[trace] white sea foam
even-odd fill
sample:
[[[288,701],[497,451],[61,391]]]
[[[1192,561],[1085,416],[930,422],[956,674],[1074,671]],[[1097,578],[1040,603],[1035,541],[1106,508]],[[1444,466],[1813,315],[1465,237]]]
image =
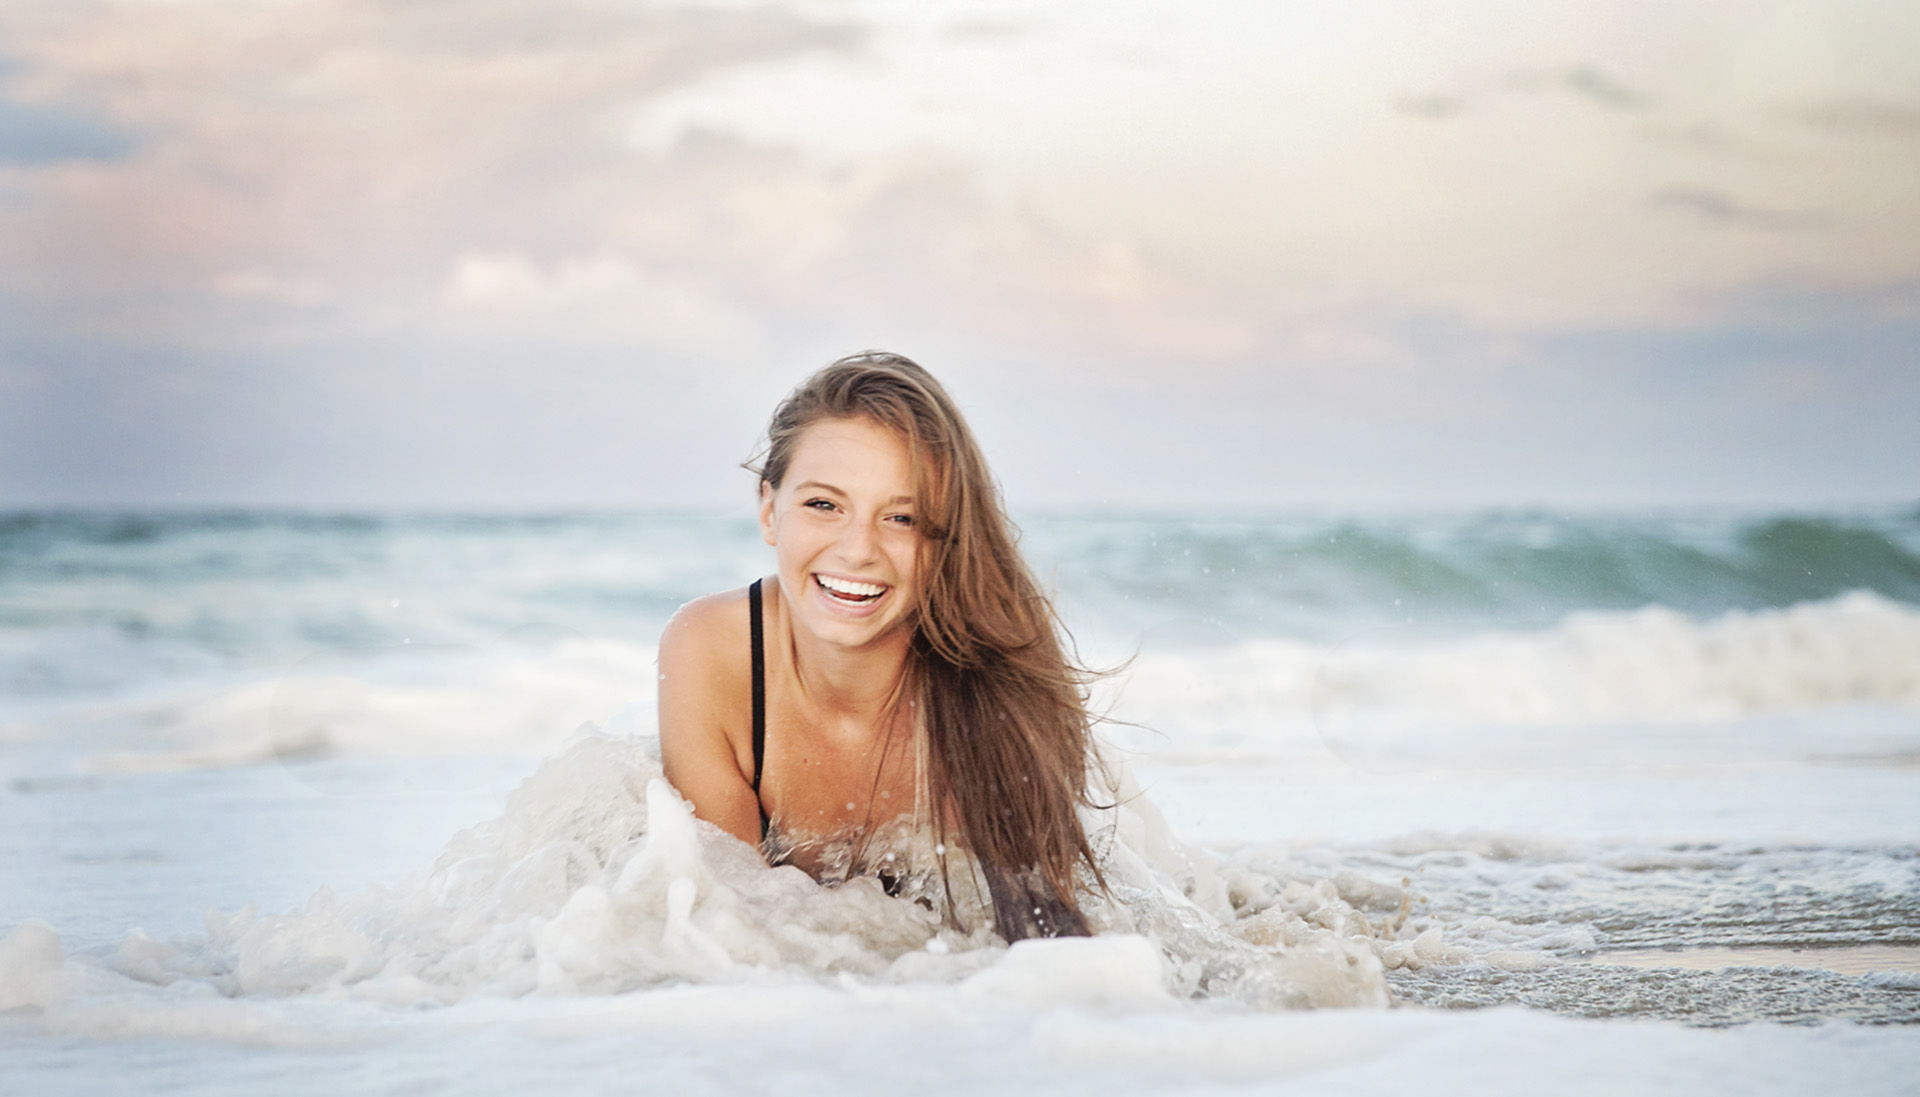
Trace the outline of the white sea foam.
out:
[[[615,714],[640,713],[650,728],[655,687],[655,652],[651,647],[608,640],[571,639],[535,655],[421,650],[353,664],[340,659],[308,660],[274,680],[182,690],[167,695],[92,706],[69,719],[74,723],[138,729],[92,757],[91,768],[112,773],[196,769],[331,757],[384,757],[459,754],[545,754],[556,750],[584,722],[606,723]]]
[[[29,922],[16,928],[0,942],[0,1011],[26,1007],[45,1007],[62,995],[65,989],[62,969],[66,958],[60,939],[51,927],[39,922]]]
[[[1114,706],[1119,714],[1155,727],[1268,736],[1313,729],[1368,714],[1397,713],[1407,718],[1509,725],[1545,725],[1640,721],[1710,721],[1838,705],[1867,703],[1920,708],[1920,610],[1870,593],[1859,592],[1779,610],[1729,613],[1703,622],[1659,606],[1626,613],[1577,613],[1544,632],[1491,634],[1425,646],[1327,646],[1273,639],[1253,640],[1222,652],[1144,655],[1133,663]]]
[[[1257,886],[1261,901],[1236,905],[1210,855],[1177,842],[1122,770],[1109,807],[1088,815],[1112,894],[1086,897],[1098,938],[1000,948],[977,890],[959,886],[953,911],[889,895],[871,878],[829,889],[792,867],[766,868],[754,849],[697,820],[661,776],[651,743],[595,735],[546,763],[514,793],[501,817],[455,836],[424,879],[343,899],[323,887],[300,912],[208,914],[205,936],[159,941],[137,931],[101,955],[63,956],[58,936],[42,925],[21,926],[0,948],[0,1003],[49,1009],[98,995],[83,989],[108,978],[120,994],[145,987],[237,998],[320,995],[397,1007],[495,997],[614,994],[670,984],[789,984],[850,979],[873,984],[960,983],[962,993],[1025,1003],[1145,1005],[1196,996],[1234,999],[1259,1008],[1387,1004],[1384,966],[1418,966],[1447,956],[1399,920],[1371,921],[1332,884],[1269,878]],[[973,869],[960,857],[953,874],[969,878]]]
[[[1413,646],[1323,645],[1264,637],[1223,649],[1144,653],[1103,688],[1103,703],[1116,717],[1166,732],[1185,748],[1236,742],[1266,750],[1320,742],[1329,731],[1385,721],[1412,735],[1440,725],[1541,726],[1634,722],[1716,722],[1833,706],[1920,708],[1920,610],[1864,591],[1827,601],[1697,620],[1658,606],[1626,613],[1579,613],[1544,631],[1495,633]],[[90,766],[105,771],[192,769],[322,757],[551,753],[583,722],[615,723],[624,734],[651,732],[656,685],[653,648],[621,641],[572,639],[539,654],[411,653],[363,661],[310,661],[273,680],[196,687],[86,707],[41,724],[39,736],[80,726],[123,730],[96,738]],[[14,738],[36,737],[32,728],[13,728]]]

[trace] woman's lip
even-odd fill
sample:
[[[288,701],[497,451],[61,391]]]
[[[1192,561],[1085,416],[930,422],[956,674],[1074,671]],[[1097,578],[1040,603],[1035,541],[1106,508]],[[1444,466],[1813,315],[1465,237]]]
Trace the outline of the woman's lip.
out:
[[[884,589],[891,589],[891,584],[875,579],[837,573],[814,571],[809,574],[815,579],[824,578],[846,583],[850,583],[880,587]]]
[[[871,614],[881,605],[894,588],[889,584],[883,584],[826,573],[810,572],[811,585],[825,604],[835,612],[850,616],[863,617]],[[819,581],[823,574],[829,578],[849,582],[859,582],[883,587],[881,592],[868,600],[859,602],[846,601],[838,597]]]

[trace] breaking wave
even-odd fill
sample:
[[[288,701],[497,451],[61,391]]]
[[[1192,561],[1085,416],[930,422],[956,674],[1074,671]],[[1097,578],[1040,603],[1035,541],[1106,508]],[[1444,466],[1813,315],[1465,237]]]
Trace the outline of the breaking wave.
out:
[[[1103,685],[1100,703],[1117,718],[1191,742],[1227,731],[1244,743],[1274,743],[1356,721],[1390,719],[1411,734],[1457,725],[1544,726],[1611,723],[1728,721],[1839,706],[1920,707],[1920,610],[1863,590],[1825,601],[1697,619],[1664,607],[1574,614],[1547,630],[1494,632],[1435,642],[1330,644],[1263,638],[1220,649],[1148,652]],[[629,736],[653,732],[653,649],[645,644],[567,640],[541,655],[437,657],[428,650],[386,662],[304,664],[282,678],[90,705],[70,718],[104,737],[88,765],[106,771],[194,769],[319,758],[484,753],[541,756],[563,748],[572,730],[592,721]],[[51,722],[42,734],[65,734]]]
[[[1262,639],[1216,653],[1142,656],[1131,669],[1117,705],[1145,723],[1185,728],[1205,719],[1229,719],[1247,727],[1330,720],[1357,713],[1394,711],[1416,718],[1527,725],[1646,721],[1707,721],[1841,705],[1872,704],[1920,707],[1920,610],[1865,591],[1782,609],[1735,611],[1702,621],[1660,606],[1625,612],[1574,614],[1554,627],[1534,632],[1500,632],[1424,646],[1334,646]]]

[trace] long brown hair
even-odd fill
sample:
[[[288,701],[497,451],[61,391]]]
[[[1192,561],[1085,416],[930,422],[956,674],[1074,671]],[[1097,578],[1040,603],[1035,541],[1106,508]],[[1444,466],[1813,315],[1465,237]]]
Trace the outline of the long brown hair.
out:
[[[954,824],[986,877],[998,932],[1008,941],[1037,936],[1085,935],[1089,930],[1076,898],[1076,875],[1083,866],[1097,886],[1105,887],[1076,808],[1086,801],[1091,742],[1085,670],[1067,658],[1056,613],[1017,550],[1014,532],[971,430],[943,388],[925,369],[905,357],[874,351],[839,359],[807,379],[780,404],[771,419],[763,461],[749,467],[772,489],[781,485],[802,432],[821,420],[866,418],[901,434],[911,455],[919,549],[916,618],[901,695],[918,701],[925,760],[922,794],[939,841]]]

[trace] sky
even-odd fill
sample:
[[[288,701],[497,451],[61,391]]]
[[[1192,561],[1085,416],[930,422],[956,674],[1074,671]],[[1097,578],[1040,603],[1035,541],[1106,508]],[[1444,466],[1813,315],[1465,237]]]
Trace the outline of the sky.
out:
[[[8,0],[0,6],[0,507],[278,506],[328,509],[731,508],[752,498],[745,460],[774,402],[809,371],[846,352],[879,347],[916,357],[955,392],[1016,508],[1844,507],[1920,500],[1920,6],[1898,0],[1588,2],[1355,0],[650,3],[614,0]]]

